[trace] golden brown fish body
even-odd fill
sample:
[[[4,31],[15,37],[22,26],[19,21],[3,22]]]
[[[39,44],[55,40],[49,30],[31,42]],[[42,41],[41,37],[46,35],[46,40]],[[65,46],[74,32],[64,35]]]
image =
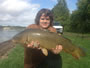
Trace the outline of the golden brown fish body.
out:
[[[40,47],[48,49],[55,48],[57,44],[58,46],[59,44],[62,45],[64,51],[70,54],[76,58],[78,59],[81,57],[79,56],[84,56],[85,55],[84,51],[80,48],[72,44],[72,42],[66,38],[65,38],[61,35],[59,35],[56,33],[51,32],[46,30],[36,29],[27,29],[21,32],[15,36],[14,36],[12,40],[14,41],[14,43],[26,44],[30,44],[32,40],[33,41],[39,41],[40,45]]]

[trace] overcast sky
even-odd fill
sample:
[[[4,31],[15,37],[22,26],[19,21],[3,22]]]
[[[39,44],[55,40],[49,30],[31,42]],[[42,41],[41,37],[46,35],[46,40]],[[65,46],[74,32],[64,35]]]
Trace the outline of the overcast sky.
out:
[[[51,9],[57,4],[57,0],[0,0],[0,25],[4,25],[17,26],[28,26],[29,24],[33,24],[34,23],[34,19],[36,14],[39,10],[43,8],[47,8]],[[71,12],[76,9],[76,6],[77,0],[66,0],[68,7],[70,11]]]

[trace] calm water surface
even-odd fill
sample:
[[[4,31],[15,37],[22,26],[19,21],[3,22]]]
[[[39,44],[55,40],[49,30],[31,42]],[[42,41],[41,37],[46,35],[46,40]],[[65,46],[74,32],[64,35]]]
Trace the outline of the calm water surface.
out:
[[[25,29],[19,29],[15,28],[17,29],[0,29],[0,44],[2,42],[10,39],[15,35],[20,32],[24,30]]]

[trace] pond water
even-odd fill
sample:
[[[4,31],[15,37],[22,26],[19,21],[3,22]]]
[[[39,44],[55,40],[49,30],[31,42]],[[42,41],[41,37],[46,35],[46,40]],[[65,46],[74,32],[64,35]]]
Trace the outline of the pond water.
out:
[[[18,33],[24,30],[26,28],[20,29],[22,28],[18,29],[20,28],[16,28],[12,29],[0,29],[0,44],[2,42],[10,39]]]

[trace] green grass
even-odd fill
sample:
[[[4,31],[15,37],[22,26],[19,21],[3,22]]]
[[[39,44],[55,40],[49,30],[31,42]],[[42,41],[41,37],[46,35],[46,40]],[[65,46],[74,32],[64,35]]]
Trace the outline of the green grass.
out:
[[[85,49],[83,50],[85,50],[87,55],[85,57],[81,57],[81,59],[79,60],[77,60],[70,55],[69,55],[65,53],[63,53],[61,54],[63,59],[63,68],[90,68],[90,52],[89,54],[90,50],[90,34],[85,34],[82,38],[82,35],[81,34],[69,33],[64,33],[64,36],[70,39],[70,41],[71,39],[73,43],[83,48]]]
[[[80,34],[70,33],[66,32],[65,31],[64,36],[70,39],[70,41],[71,39],[73,43],[79,46],[80,46],[85,49],[85,50],[87,54],[85,57],[81,57],[81,59],[80,60],[76,60],[75,58],[68,54],[63,52],[61,52],[61,54],[63,62],[63,68],[90,68],[90,52],[89,54],[90,50],[90,34],[85,34],[82,38],[82,35]],[[24,48],[20,46],[16,46],[16,48],[12,49],[8,56],[9,57],[5,59],[1,59],[0,62],[0,68],[24,68]]]
[[[8,56],[9,57],[5,59],[1,59],[0,62],[0,68],[24,68],[24,48],[19,45],[17,45],[15,49],[14,47],[10,52]]]

